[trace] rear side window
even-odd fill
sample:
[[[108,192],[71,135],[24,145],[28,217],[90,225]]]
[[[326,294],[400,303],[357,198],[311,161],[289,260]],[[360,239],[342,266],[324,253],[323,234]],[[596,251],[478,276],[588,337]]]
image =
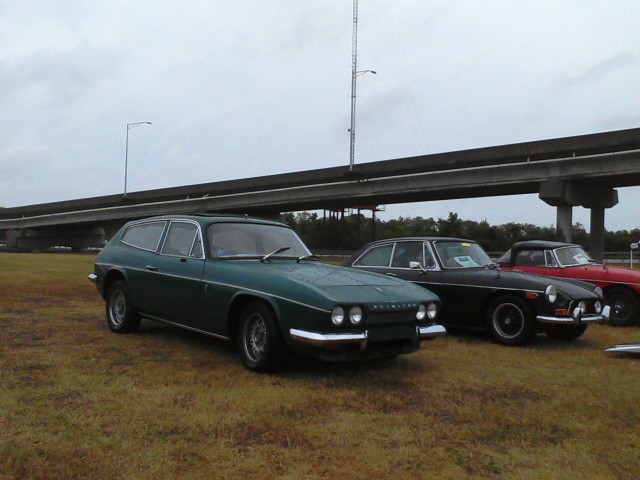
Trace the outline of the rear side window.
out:
[[[378,247],[372,249],[367,252],[354,263],[354,265],[367,266],[373,266],[388,267],[389,265],[393,248],[393,244],[389,244]]]
[[[122,236],[121,241],[132,246],[147,250],[154,251],[156,250],[160,241],[166,222],[150,222],[129,227]]]
[[[166,255],[187,256],[193,251],[195,238],[198,232],[196,225],[191,223],[179,222],[171,222],[167,236],[162,249],[161,253]],[[201,255],[198,251],[199,258]]]

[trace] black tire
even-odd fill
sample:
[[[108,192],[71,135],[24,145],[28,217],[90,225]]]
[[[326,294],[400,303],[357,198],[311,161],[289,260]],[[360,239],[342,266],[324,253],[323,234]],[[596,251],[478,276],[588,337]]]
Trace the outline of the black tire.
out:
[[[608,289],[604,293],[605,303],[611,307],[610,318],[610,324],[614,326],[625,327],[634,325],[640,315],[640,308],[638,298],[634,293],[624,288],[617,287]]]
[[[573,325],[545,324],[543,327],[545,334],[551,338],[561,340],[574,340],[580,337],[586,331],[588,326],[587,324]]]
[[[273,370],[279,361],[284,350],[274,315],[270,307],[261,302],[252,302],[243,309],[240,319],[237,338],[239,351],[242,362],[247,369],[257,372],[267,372]]]
[[[509,295],[505,295],[496,298],[492,301],[487,310],[487,322],[488,328],[495,340],[504,345],[521,345],[531,340],[535,332],[533,315],[530,309],[520,298]]]
[[[106,317],[109,328],[116,333],[128,333],[135,332],[139,329],[141,318],[135,310],[133,306],[125,283],[121,281],[115,281],[109,289],[106,301]]]

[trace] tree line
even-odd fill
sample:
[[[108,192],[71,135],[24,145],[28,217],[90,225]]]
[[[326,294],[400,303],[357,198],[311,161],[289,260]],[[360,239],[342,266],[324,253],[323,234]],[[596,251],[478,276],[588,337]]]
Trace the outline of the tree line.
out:
[[[331,250],[356,250],[369,241],[397,237],[426,236],[458,237],[477,241],[487,252],[504,252],[515,242],[526,240],[559,240],[554,226],[542,227],[527,223],[510,222],[502,225],[491,225],[486,221],[462,220],[455,212],[449,212],[448,218],[401,217],[389,220],[367,217],[361,213],[342,213],[320,214],[313,212],[285,213],[285,222],[295,230],[312,251]],[[605,232],[605,251],[618,252],[628,251],[630,243],[640,241],[640,227],[629,231]],[[581,223],[575,223],[573,227],[573,243],[579,244],[588,250],[589,244],[589,234]]]

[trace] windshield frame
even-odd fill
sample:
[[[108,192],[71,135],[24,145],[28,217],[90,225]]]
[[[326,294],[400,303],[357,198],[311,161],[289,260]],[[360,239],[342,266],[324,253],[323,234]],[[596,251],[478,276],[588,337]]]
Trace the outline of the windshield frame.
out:
[[[206,253],[208,259],[217,260],[249,260],[262,259],[267,255],[271,254],[270,259],[282,258],[295,259],[312,254],[308,248],[293,229],[286,225],[267,223],[239,221],[212,222],[206,229],[207,248]],[[274,251],[283,247],[290,247],[281,253],[273,254]]]
[[[576,267],[588,265],[597,264],[598,262],[593,259],[581,246],[577,245],[570,245],[566,246],[559,247],[553,250],[554,255],[558,264],[562,267]],[[568,250],[571,249],[575,250],[579,249],[581,254],[588,260],[584,263],[565,263],[561,261],[561,256],[559,255],[559,251],[564,250]]]

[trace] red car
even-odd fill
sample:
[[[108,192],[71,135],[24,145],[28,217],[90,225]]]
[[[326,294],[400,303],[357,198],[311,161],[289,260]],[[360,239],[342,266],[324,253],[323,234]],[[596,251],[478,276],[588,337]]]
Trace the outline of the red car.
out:
[[[515,243],[497,262],[504,269],[524,271],[549,276],[575,279],[589,282],[598,286],[603,290],[605,302],[611,307],[610,324],[618,326],[630,326],[637,322],[640,316],[640,272],[627,268],[602,264],[595,261],[578,245],[565,243],[533,240]]]

